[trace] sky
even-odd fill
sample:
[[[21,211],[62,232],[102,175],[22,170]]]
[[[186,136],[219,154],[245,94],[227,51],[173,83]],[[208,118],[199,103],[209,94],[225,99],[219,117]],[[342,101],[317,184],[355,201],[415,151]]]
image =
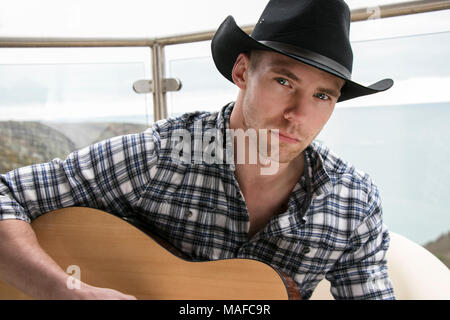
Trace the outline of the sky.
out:
[[[259,0],[233,0],[223,1],[201,0],[167,0],[163,1],[145,0],[112,1],[94,0],[67,1],[63,0],[15,1],[0,0],[0,38],[154,38],[216,29],[227,15],[233,15],[239,25],[250,25],[257,21],[267,1]],[[445,11],[352,23],[350,37],[353,44],[354,57],[353,80],[368,86],[382,78],[394,78],[394,87],[386,92],[341,103],[337,107],[355,107],[450,101],[450,64],[447,58],[450,54],[450,9]],[[97,114],[108,112],[118,115],[133,111],[133,107],[126,109],[120,107],[121,99],[118,94],[122,91],[106,92],[107,88],[118,86],[125,79],[130,83],[125,86],[130,93],[126,99],[130,99],[137,105],[148,104],[152,97],[138,96],[130,90],[132,81],[151,77],[149,52],[142,48],[94,49],[8,49],[0,48],[0,105],[3,109],[0,116],[34,117],[33,113],[18,109],[13,105],[7,110],[8,100],[17,100],[26,90],[30,99],[40,100],[38,94],[43,94],[41,86],[57,86],[59,91],[52,89],[46,93],[46,112],[39,112],[40,116],[54,114],[56,109],[60,115],[76,110],[77,98],[72,105],[66,98],[91,93],[98,97]],[[204,75],[197,72],[205,65],[211,65],[209,43],[200,43],[181,46],[166,47],[167,71],[185,82],[182,91],[170,94],[169,101],[172,105],[187,105],[198,103],[198,90],[208,89],[210,94],[200,106],[208,103],[214,108],[234,97],[235,91],[233,86],[219,76],[213,67],[204,70]],[[97,85],[90,87],[77,86],[71,93],[67,93],[74,81],[55,71],[53,78],[38,70],[38,65],[33,70],[13,67],[26,64],[42,65],[49,64],[83,64],[82,73],[90,70],[94,73],[111,68],[122,74],[123,78],[113,83],[115,77],[105,71],[103,78],[95,78]],[[352,9],[402,2],[397,0],[353,0],[347,2]],[[76,80],[85,78],[75,70],[70,72]],[[128,63],[131,68],[123,69],[120,63]],[[105,94],[113,98],[105,102]],[[117,108],[110,107],[116,102]]]
[[[124,1],[102,0],[80,0],[76,1],[60,0],[0,0],[0,36],[51,37],[156,37],[207,30],[215,30],[227,15],[233,15],[239,25],[246,25],[255,23],[268,1],[262,0],[229,0],[225,1],[209,0],[157,0],[130,0]],[[346,1],[351,9],[402,2],[398,0],[351,0]]]

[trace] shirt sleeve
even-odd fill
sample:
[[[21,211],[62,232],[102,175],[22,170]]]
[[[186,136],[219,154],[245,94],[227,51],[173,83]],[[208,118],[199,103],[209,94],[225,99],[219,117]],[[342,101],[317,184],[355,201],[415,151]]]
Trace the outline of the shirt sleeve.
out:
[[[367,213],[364,219],[352,232],[348,246],[344,253],[326,277],[331,282],[331,292],[335,299],[393,300],[395,298],[391,282],[388,275],[386,256],[390,240],[388,231],[382,220],[382,208],[377,187],[371,183],[371,189],[368,196]]]
[[[43,213],[70,206],[81,206],[95,208],[119,215],[126,215],[138,201],[149,180],[149,171],[156,158],[155,145],[153,141],[152,130],[148,129],[143,133],[120,136],[105,140],[69,154],[65,160],[55,159],[47,163],[33,165],[17,169],[0,176],[0,220],[9,219],[17,219],[30,222]]]

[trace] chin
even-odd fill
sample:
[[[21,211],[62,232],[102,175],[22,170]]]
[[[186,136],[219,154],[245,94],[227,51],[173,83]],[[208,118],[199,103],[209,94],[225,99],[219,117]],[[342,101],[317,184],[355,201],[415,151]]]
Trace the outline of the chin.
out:
[[[303,152],[306,147],[303,142],[299,142],[294,144],[287,143],[280,141],[279,144],[279,151],[280,157],[284,157],[293,159]]]
[[[272,155],[272,149],[273,145],[269,144],[266,151],[267,152],[271,153],[269,157],[272,161],[275,161],[281,163],[289,163],[298,157],[303,152],[306,147],[303,142],[299,142],[294,144],[290,143],[287,143],[283,141],[278,141],[278,150],[274,150]]]
[[[277,161],[280,163],[287,163],[285,164],[289,163],[298,158],[299,155],[297,153],[295,156],[293,155],[280,156],[279,160]]]
[[[279,163],[289,163],[298,158],[302,151],[297,150],[294,152],[284,152],[282,151],[277,154],[271,155],[270,158],[273,161],[275,161]]]

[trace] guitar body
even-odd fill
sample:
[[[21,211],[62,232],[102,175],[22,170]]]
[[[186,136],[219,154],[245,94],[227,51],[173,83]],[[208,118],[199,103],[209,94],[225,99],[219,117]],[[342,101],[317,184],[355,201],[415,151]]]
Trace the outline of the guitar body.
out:
[[[262,262],[248,259],[231,259],[203,262],[194,262],[183,259],[182,255],[156,237],[152,237],[131,224],[113,215],[96,209],[72,207],[46,213],[33,221],[32,226],[43,249],[66,271],[74,272],[73,277],[91,285],[114,289],[135,296],[139,299],[208,299],[257,300],[300,299],[298,290],[292,279]],[[0,281],[0,299],[31,299],[26,294]],[[75,290],[77,284],[74,279],[67,284]]]

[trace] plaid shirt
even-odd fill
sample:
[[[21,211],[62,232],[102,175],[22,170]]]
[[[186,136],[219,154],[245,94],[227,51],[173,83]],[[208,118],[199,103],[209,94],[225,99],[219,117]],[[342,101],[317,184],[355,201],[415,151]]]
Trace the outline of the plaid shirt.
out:
[[[224,133],[229,125],[229,119],[234,103],[215,113],[198,112],[159,121],[143,133],[121,136],[106,140],[72,153],[65,160],[55,159],[48,163],[24,167],[0,176],[0,219],[21,219],[29,222],[45,212],[68,206],[83,206],[96,208],[121,216],[137,215],[176,247],[196,261],[232,258],[252,258],[267,263],[291,276],[298,285],[302,298],[308,299],[317,285],[324,277],[331,282],[331,292],[336,299],[394,299],[392,286],[387,274],[386,253],[389,243],[389,235],[382,221],[382,211],[377,188],[368,176],[343,161],[315,140],[305,151],[305,173],[294,188],[288,201],[288,210],[273,217],[266,226],[248,240],[249,218],[246,205],[234,174],[234,163],[217,163],[209,164],[177,161],[173,159],[174,133],[181,129],[194,133],[200,123],[203,131],[214,128]],[[230,146],[230,138],[226,136],[225,145]]]

